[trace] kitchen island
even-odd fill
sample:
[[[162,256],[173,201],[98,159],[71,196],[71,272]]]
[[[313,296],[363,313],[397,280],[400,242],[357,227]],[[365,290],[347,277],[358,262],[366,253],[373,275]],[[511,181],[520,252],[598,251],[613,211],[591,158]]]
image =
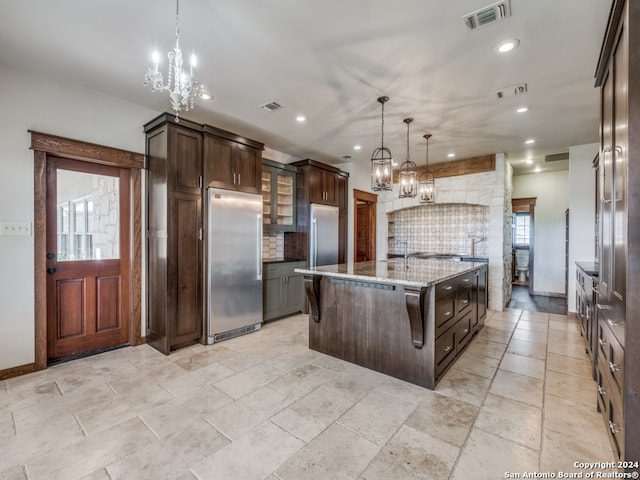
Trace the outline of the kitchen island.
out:
[[[297,268],[296,272],[302,273],[309,302],[309,347],[314,350],[432,389],[450,366],[484,324],[487,308],[487,263],[413,258],[341,264],[308,268]]]

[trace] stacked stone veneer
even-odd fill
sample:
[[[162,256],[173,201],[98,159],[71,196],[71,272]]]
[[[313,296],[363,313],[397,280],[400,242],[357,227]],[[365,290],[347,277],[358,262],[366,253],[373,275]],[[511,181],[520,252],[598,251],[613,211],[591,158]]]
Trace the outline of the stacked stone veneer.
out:
[[[450,212],[452,220],[456,215],[461,218],[470,216],[476,219],[484,215],[485,226],[474,224],[472,232],[467,225],[457,223],[461,231],[455,233],[442,227],[442,233],[450,239],[439,245],[440,240],[434,239],[434,245],[438,245],[437,253],[465,253],[470,247],[469,233],[476,233],[487,239],[477,245],[476,254],[489,257],[489,309],[502,311],[511,297],[511,234],[512,167],[506,162],[504,154],[496,154],[496,170],[489,172],[436,179],[435,187],[436,191],[435,205],[421,205],[417,198],[399,200],[397,190],[379,193],[377,211],[377,259],[385,259],[388,252],[403,252],[404,246],[394,245],[388,237],[395,237],[397,232],[413,228],[429,231],[430,227],[407,226],[402,223],[418,220],[429,222],[430,215],[416,215],[415,207],[427,209],[436,207],[440,209],[440,215]],[[423,248],[416,243],[415,251],[429,251],[431,248]],[[462,248],[466,245],[466,250],[459,251],[449,251],[449,247],[454,250]],[[390,216],[395,223],[389,225]],[[409,251],[414,244],[409,243]],[[439,246],[446,247],[441,252]],[[438,235],[437,231],[432,235]]]

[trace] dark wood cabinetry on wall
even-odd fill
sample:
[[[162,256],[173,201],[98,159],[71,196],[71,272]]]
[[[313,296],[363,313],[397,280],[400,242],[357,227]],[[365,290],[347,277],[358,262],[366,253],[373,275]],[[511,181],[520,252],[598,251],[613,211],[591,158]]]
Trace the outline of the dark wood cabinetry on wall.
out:
[[[640,170],[637,165],[640,148],[640,85],[636,80],[640,74],[640,3],[632,1],[614,0],[596,72],[596,85],[601,87],[601,141],[599,159],[599,244],[600,248],[597,305],[597,354],[598,408],[602,413],[615,451],[620,459],[633,462],[640,460],[640,301],[636,293],[640,278],[640,232],[637,209],[629,209],[630,205],[640,205]],[[628,472],[637,471],[631,467]]]
[[[261,193],[262,154],[260,149],[217,136],[206,130],[204,137],[204,180],[206,186],[236,190],[251,193]],[[209,126],[207,130],[212,130]]]
[[[263,145],[215,128],[182,119],[177,123],[173,114],[163,114],[144,126],[146,137],[147,201],[147,343],[166,354],[173,350],[202,340],[206,297],[204,277],[206,230],[203,220],[205,209],[203,200],[207,185],[260,193],[261,153]],[[240,183],[233,184],[233,172],[240,172]],[[230,172],[227,184],[221,181],[224,172]]]
[[[347,244],[348,206],[348,182],[349,174],[331,166],[308,159],[291,164],[297,167],[297,222],[296,232],[285,232],[285,257],[307,259],[308,254],[309,206],[312,203],[334,206],[339,208],[339,243],[338,262],[343,264],[346,260]]]

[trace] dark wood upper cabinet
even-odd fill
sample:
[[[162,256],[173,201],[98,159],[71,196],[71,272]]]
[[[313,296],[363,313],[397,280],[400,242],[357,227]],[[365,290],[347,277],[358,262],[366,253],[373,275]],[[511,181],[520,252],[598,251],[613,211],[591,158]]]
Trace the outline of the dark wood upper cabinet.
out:
[[[338,206],[337,190],[338,192],[338,181],[339,173],[314,166],[310,166],[307,170],[309,190],[309,199],[310,203],[317,203],[335,206]]]
[[[169,163],[170,173],[169,178],[171,190],[187,193],[200,194],[201,190],[202,160],[202,135],[189,129],[174,126],[170,130],[170,146]]]
[[[204,175],[205,185],[211,187],[224,188],[253,193],[261,193],[261,182],[262,160],[261,149],[246,145],[210,134],[205,133],[204,140]]]

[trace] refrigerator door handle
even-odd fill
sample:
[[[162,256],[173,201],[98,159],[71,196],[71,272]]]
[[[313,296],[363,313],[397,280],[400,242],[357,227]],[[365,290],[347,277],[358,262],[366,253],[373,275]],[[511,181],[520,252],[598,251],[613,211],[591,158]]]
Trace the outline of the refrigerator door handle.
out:
[[[256,254],[257,261],[257,280],[262,281],[262,253],[263,231],[263,221],[262,214],[257,214],[257,256]]]
[[[314,268],[317,264],[317,242],[318,238],[317,225],[317,218],[313,216],[311,224],[311,245],[310,266]]]

